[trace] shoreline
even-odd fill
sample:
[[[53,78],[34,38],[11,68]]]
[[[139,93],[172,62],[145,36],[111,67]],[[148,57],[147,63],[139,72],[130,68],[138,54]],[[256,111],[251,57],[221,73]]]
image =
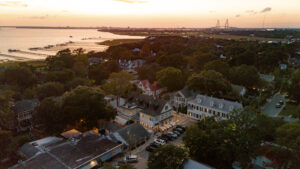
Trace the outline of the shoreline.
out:
[[[106,44],[105,43],[109,42],[113,43],[116,41],[137,41],[142,40],[146,38],[145,36],[141,37],[136,36],[136,37],[132,36],[132,38],[121,37],[119,38],[108,38],[94,37],[90,37],[82,38],[81,40],[77,41],[68,41],[63,43],[59,43],[52,45],[47,45],[43,47],[31,47],[27,49],[10,49],[6,52],[0,52],[0,63],[8,62],[23,61],[29,61],[44,60],[47,58],[46,57],[54,55],[59,51],[66,49],[74,50],[80,48],[84,49],[86,53],[87,52],[95,51],[96,52],[103,52],[107,50],[112,45]]]

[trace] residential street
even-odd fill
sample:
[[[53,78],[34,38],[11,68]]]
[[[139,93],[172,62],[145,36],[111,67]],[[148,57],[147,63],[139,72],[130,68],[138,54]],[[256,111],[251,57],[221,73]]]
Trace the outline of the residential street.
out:
[[[271,117],[277,117],[284,107],[285,107],[287,99],[286,101],[285,97],[281,94],[277,94],[279,93],[275,94],[272,98],[268,99],[269,101],[270,102],[266,101],[268,102],[262,107],[261,106],[261,111],[264,113],[268,114]],[[281,108],[276,108],[276,104],[279,103],[280,100],[283,100],[284,102],[284,103]]]

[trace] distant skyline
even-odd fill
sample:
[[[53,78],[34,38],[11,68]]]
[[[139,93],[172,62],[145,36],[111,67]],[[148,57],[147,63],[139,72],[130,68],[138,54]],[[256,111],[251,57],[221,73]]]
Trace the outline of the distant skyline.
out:
[[[221,26],[224,26],[226,20],[228,17],[230,26],[235,27],[253,27],[296,28],[300,28],[300,12],[299,8],[300,4],[300,0],[218,0],[126,0],[0,0],[0,26],[84,26],[88,27],[92,26],[135,27],[159,27],[164,28],[168,27],[172,28],[185,27],[196,28],[216,26],[217,20],[220,20]]]

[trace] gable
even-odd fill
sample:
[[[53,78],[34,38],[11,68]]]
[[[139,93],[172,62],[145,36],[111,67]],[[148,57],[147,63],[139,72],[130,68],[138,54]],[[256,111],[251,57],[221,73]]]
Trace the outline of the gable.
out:
[[[161,113],[165,113],[164,112],[172,110],[172,107],[170,103],[166,103],[161,111]]]

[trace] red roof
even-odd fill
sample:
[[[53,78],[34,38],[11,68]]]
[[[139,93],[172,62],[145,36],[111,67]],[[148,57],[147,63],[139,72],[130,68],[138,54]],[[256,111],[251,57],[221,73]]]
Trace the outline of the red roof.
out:
[[[159,83],[160,82],[156,81],[151,84],[148,80],[145,80],[141,81],[141,82],[144,88],[147,88],[147,85],[149,87],[151,91],[153,91],[157,90],[161,88]]]

